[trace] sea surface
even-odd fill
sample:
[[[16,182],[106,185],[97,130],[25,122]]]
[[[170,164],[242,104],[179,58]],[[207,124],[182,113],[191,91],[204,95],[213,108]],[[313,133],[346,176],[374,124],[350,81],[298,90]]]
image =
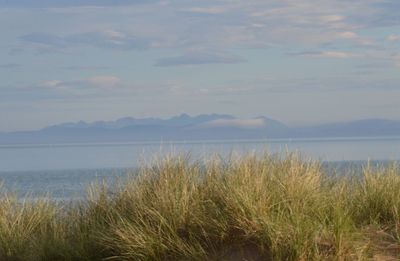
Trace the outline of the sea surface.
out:
[[[262,153],[266,151],[284,155],[288,152],[300,152],[303,158],[319,160],[337,166],[352,164],[360,166],[368,161],[381,162],[396,161],[400,160],[400,137],[378,137],[374,138],[345,138],[257,140],[215,141],[179,142],[116,143],[31,145],[14,145],[0,146],[0,182],[3,186],[0,190],[12,192],[21,197],[27,196],[36,198],[50,196],[56,200],[63,200],[80,199],[84,197],[88,186],[100,182],[114,183],[123,180],[127,173],[133,173],[140,164],[149,164],[158,157],[169,154],[189,153],[193,159],[205,159],[217,154],[227,157],[231,153]]]

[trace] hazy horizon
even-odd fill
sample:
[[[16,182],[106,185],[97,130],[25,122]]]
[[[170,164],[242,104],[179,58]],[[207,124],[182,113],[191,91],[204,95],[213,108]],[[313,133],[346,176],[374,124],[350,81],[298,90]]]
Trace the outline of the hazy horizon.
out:
[[[182,113],[180,114],[163,117],[152,116],[148,117],[140,117],[128,116],[112,119],[107,119],[87,120],[66,121],[62,121],[51,123],[48,125],[44,125],[37,128],[32,128],[11,130],[1,131],[0,132],[10,132],[31,131],[35,131],[43,129],[49,127],[61,125],[66,124],[77,124],[81,123],[92,124],[103,122],[115,122],[122,119],[134,119],[139,120],[152,119],[169,120],[183,116],[187,116],[193,118],[200,116],[221,115],[231,116],[240,121],[247,121],[255,119],[261,117],[265,117],[272,120],[277,121],[291,128],[321,126],[327,124],[341,124],[360,121],[369,120],[392,120],[394,119],[378,118],[364,118],[351,120],[335,121],[329,121],[329,119],[325,122],[312,123],[306,124],[299,124],[297,125],[293,124],[289,124],[280,120],[276,118],[272,118],[267,115],[258,115],[247,117],[239,117],[235,115],[229,114],[221,114],[217,113],[207,114],[192,114]]]
[[[266,116],[280,121],[290,126],[300,126],[374,118],[400,120],[400,4],[394,0],[357,0],[353,1],[335,0],[241,1],[217,0],[193,1],[171,0],[98,0],[62,0],[58,1],[40,0],[0,0],[0,131],[33,130],[64,122],[113,120],[124,117],[144,118],[149,117],[167,118],[184,113],[192,115],[217,113],[233,115],[240,118]]]

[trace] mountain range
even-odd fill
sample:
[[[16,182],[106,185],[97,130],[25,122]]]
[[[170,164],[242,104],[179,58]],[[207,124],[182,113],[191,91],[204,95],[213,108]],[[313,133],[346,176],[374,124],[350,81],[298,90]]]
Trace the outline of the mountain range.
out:
[[[349,137],[400,136],[400,121],[396,121],[380,119],[368,119],[348,122],[327,124],[303,127],[290,127],[276,120],[265,117],[259,117],[248,119],[240,119],[230,115],[222,114],[206,114],[195,116],[183,114],[168,119],[150,118],[139,119],[128,117],[112,121],[100,121],[89,123],[82,121],[74,123],[65,123],[51,126],[38,130],[0,133],[0,144],[4,145],[19,144],[101,143],[123,142],[172,141],[225,140],[254,139],[299,138]]]

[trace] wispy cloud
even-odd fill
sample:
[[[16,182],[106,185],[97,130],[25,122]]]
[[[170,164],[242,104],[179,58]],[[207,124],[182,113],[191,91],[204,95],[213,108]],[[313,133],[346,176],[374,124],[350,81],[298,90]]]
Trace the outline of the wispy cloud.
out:
[[[184,12],[196,14],[208,14],[213,15],[222,14],[228,11],[227,10],[224,6],[210,6],[206,7],[195,7],[183,8],[178,11]]]
[[[393,34],[389,35],[386,39],[387,41],[394,42],[399,42],[400,40],[400,35],[396,34]]]
[[[44,81],[31,86],[23,86],[19,88],[21,92],[25,92],[35,90],[39,93],[48,93],[68,98],[110,97],[123,98],[130,97],[133,95],[140,95],[143,97],[147,96],[152,97],[161,95],[186,95],[187,93],[185,89],[179,83],[166,81],[162,82],[144,83],[124,80],[119,77],[112,75],[97,75],[91,77],[69,80],[65,80],[53,79]]]
[[[150,0],[55,0],[38,0],[40,1],[34,0],[14,0],[10,1],[6,0],[0,0],[0,7],[27,8],[41,8],[60,7],[83,6],[110,6],[142,4],[145,3],[154,2],[156,1]]]
[[[317,57],[318,58],[337,58],[335,59],[351,58],[358,57],[358,55],[350,52],[338,51],[322,51],[316,52],[310,51],[308,52],[302,52],[294,53],[290,53],[290,55],[297,56]]]
[[[91,100],[95,99],[99,100],[111,98],[120,99],[128,99],[134,95],[141,95],[142,98],[147,96],[152,97],[162,94],[172,94],[172,89],[176,84],[166,82],[164,83],[144,83],[128,81],[124,80],[119,77],[112,75],[97,75],[89,77],[68,80],[56,79],[51,79],[32,84],[28,84],[0,85],[0,89],[2,93],[0,97],[0,101],[22,101],[26,100],[35,101],[53,100],[56,101],[61,100],[66,101]]]
[[[71,71],[100,71],[109,69],[111,68],[107,66],[93,65],[75,65],[71,66],[64,66],[60,68],[63,69]]]
[[[50,80],[43,82],[41,85],[47,88],[53,88],[65,85],[66,83],[67,82],[63,82],[59,80]]]
[[[48,88],[79,88],[84,87],[89,88],[108,88],[122,86],[122,82],[121,79],[115,76],[111,75],[97,75],[99,76],[95,76],[83,79],[73,80],[68,81],[56,80],[49,80],[44,82],[38,85]]]
[[[42,50],[47,50],[52,51],[61,50],[78,45],[86,45],[101,48],[106,48],[123,50],[140,49],[147,48],[150,44],[150,39],[145,39],[117,31],[109,30],[104,30],[104,31],[80,33],[60,36],[55,34],[37,32],[39,33],[32,33],[24,35],[18,38],[20,41],[33,47]]]
[[[241,63],[246,61],[245,59],[239,56],[227,53],[222,52],[216,53],[218,52],[190,52],[179,56],[163,58],[158,59],[155,65],[158,66],[177,66],[190,65],[213,64],[228,64]]]
[[[97,76],[86,79],[86,82],[92,86],[99,87],[107,88],[114,87],[119,87],[117,86],[121,85],[121,79],[115,76],[107,75],[100,75],[102,76]]]

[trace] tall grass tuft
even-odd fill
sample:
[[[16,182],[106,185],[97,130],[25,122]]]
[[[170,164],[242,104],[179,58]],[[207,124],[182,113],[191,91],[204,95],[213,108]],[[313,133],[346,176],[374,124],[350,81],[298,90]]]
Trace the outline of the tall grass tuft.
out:
[[[0,201],[0,260],[40,260],[45,254],[45,248],[48,235],[53,232],[53,224],[57,210],[50,202],[45,200],[31,201],[26,200],[21,203],[14,195],[3,195]]]
[[[267,154],[233,155],[229,158],[215,157],[197,162],[186,155],[165,157],[142,167],[118,185],[109,188],[106,183],[90,188],[86,201],[59,204],[49,199],[38,200],[28,199],[22,201],[11,194],[3,193],[0,199],[0,260],[198,260],[337,260],[400,259],[400,181],[399,170],[396,165],[381,167],[368,165],[354,175],[335,175],[325,169],[320,162],[302,159],[298,154],[289,154],[283,157]]]

